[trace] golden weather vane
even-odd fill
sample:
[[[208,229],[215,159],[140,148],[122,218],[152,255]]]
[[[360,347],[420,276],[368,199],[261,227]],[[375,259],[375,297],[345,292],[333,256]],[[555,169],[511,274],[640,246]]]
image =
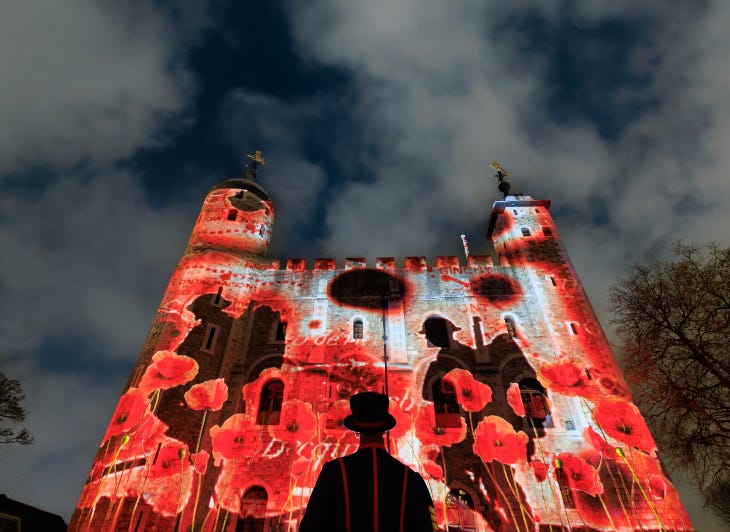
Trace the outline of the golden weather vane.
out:
[[[265,164],[265,160],[260,150],[256,150],[254,154],[248,154],[246,155],[252,162],[247,165],[248,169],[246,177],[250,179],[255,179],[258,171],[258,167]]]

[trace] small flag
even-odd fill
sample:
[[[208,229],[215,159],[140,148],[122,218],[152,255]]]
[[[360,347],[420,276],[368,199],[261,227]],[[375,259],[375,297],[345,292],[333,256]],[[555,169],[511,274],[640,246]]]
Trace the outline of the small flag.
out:
[[[466,237],[464,234],[460,234],[461,237],[465,253],[466,258],[468,259],[469,257],[469,245]]]

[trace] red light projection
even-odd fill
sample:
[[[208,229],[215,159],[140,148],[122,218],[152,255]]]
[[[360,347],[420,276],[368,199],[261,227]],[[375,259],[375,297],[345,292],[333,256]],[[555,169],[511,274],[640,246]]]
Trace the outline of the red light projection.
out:
[[[396,426],[389,434],[390,451],[423,476],[432,492],[440,528],[481,531],[521,531],[580,528],[601,530],[692,529],[676,491],[657,459],[655,443],[629,394],[598,324],[556,236],[524,237],[552,224],[544,208],[538,213],[530,205],[501,211],[493,237],[505,265],[493,266],[487,259],[461,267],[456,259],[440,258],[435,267],[413,257],[403,269],[383,259],[384,268],[335,270],[332,261],[321,259],[308,271],[303,261],[290,261],[285,269],[263,258],[274,214],[269,199],[223,187],[209,193],[186,253],[174,273],[127,388],[114,411],[71,522],[70,530],[296,530],[317,476],[325,462],[357,450],[358,438],[343,426],[352,393],[387,390]]]

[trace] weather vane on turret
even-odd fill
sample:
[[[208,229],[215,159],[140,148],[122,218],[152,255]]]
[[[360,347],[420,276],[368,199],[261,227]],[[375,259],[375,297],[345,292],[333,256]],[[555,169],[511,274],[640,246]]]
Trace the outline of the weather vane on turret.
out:
[[[265,160],[260,150],[256,150],[254,154],[249,154],[245,155],[252,161],[247,164],[246,178],[250,179],[255,180],[258,172],[258,167],[265,164]]]
[[[493,176],[498,178],[498,188],[503,194],[505,198],[508,196],[511,186],[509,182],[504,179],[511,175],[500,165],[498,161],[494,160],[489,166],[497,172]]]

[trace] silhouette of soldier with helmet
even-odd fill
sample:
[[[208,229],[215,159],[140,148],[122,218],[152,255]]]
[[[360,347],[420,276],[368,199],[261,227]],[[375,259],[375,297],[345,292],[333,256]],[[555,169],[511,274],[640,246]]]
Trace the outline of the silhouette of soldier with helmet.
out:
[[[364,392],[351,396],[350,403],[352,414],[344,419],[344,427],[357,433],[360,438],[360,445],[356,453],[325,463],[312,492],[307,508],[300,525],[299,532],[326,531],[376,531],[380,532],[403,531],[427,532],[437,530],[432,498],[422,477],[388,453],[385,447],[384,434],[395,426],[396,420],[388,411],[388,396],[373,392]]]

